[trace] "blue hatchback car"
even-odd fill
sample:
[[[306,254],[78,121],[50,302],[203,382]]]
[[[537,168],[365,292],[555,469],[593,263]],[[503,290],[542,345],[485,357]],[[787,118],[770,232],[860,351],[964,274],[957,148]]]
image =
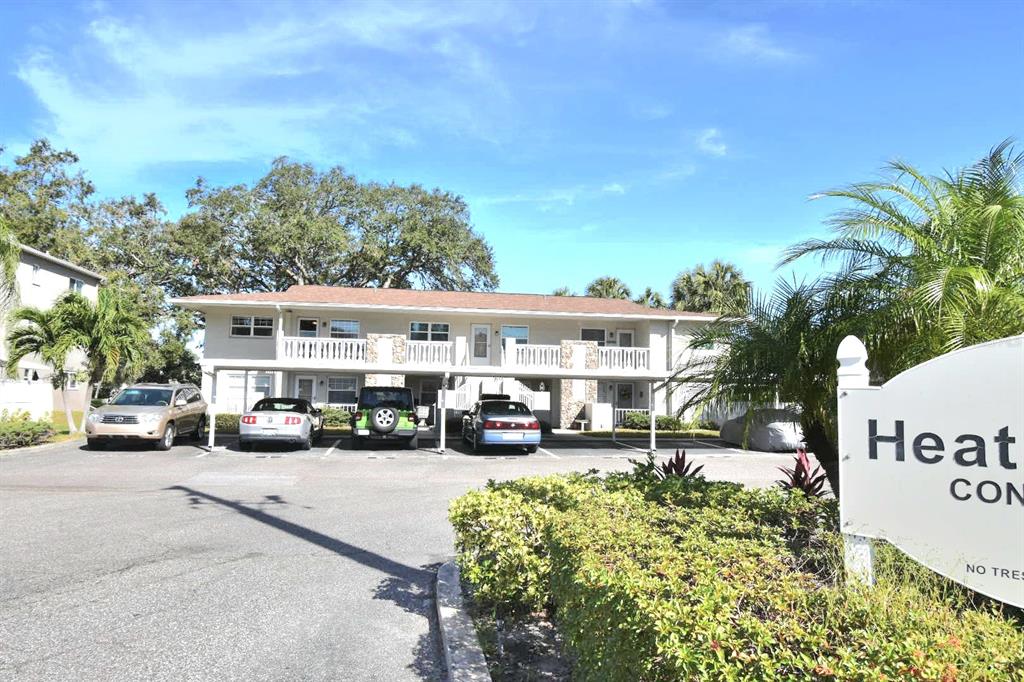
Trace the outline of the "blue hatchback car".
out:
[[[471,446],[473,452],[478,454],[483,446],[506,446],[521,447],[530,453],[536,452],[541,441],[541,424],[526,404],[517,401],[495,399],[478,401],[463,419],[462,439]]]

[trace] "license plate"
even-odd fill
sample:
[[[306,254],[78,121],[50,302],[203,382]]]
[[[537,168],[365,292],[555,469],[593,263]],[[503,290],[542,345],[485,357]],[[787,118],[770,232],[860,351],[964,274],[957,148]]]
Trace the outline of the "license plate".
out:
[[[275,428],[263,428],[262,430],[263,434],[275,434],[277,433],[277,429]]]
[[[357,429],[356,432],[357,435],[364,436],[369,435],[369,430],[367,429]]]
[[[525,435],[521,433],[503,433],[503,440],[510,441],[522,441]]]

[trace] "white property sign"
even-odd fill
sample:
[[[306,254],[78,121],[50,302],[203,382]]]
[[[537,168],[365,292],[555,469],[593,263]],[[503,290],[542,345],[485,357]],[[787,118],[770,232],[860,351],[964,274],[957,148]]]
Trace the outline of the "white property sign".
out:
[[[943,355],[900,374],[880,387],[869,387],[864,345],[852,335],[839,345],[839,398],[840,507],[842,531],[847,537],[847,567],[871,580],[870,548],[863,538],[885,539],[922,564],[955,581],[1008,604],[1024,608],[1024,336],[990,342]]]

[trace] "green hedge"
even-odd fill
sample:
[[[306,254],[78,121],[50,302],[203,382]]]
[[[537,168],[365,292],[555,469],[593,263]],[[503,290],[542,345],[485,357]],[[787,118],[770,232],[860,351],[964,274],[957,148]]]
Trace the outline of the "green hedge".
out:
[[[650,418],[648,414],[639,412],[627,412],[623,419],[622,427],[629,429],[648,430],[650,427]],[[678,431],[683,430],[687,425],[677,417],[669,415],[657,415],[655,419],[655,426],[656,430],[669,431]]]
[[[47,441],[55,432],[52,424],[46,420],[33,420],[27,412],[17,412],[9,413],[3,410],[0,414],[0,449],[6,449],[24,447],[41,444]]]
[[[324,406],[322,410],[324,418],[324,425],[328,428],[336,428],[350,425],[351,413],[346,410],[334,407]]]
[[[237,434],[239,431],[239,422],[241,415],[237,413],[217,413],[215,417],[216,423],[216,433]]]
[[[841,541],[836,529],[836,504],[778,490],[748,490],[734,484],[678,479],[655,484],[624,474],[602,479],[591,476],[537,478],[489,485],[454,501],[451,511],[463,573],[480,601],[506,612],[551,606],[557,624],[576,659],[574,679],[611,681],[658,680],[930,679],[985,680],[1024,679],[1024,628],[1018,611],[1004,610],[920,567],[889,546],[879,547],[878,585],[871,590],[841,584]]]

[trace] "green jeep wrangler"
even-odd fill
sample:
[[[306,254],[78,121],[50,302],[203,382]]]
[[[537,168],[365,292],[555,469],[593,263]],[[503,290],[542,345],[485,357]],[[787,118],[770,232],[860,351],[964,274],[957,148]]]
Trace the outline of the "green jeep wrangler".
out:
[[[363,387],[359,394],[356,410],[352,417],[352,449],[361,449],[367,440],[402,441],[409,449],[415,449],[418,445],[416,412],[412,390],[408,388],[396,387]]]

